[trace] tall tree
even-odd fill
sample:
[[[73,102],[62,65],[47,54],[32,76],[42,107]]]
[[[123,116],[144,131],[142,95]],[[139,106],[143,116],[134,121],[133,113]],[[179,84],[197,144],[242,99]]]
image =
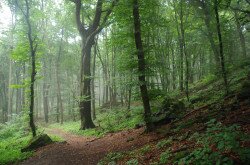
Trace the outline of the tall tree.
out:
[[[36,72],[36,56],[37,46],[36,39],[34,36],[31,22],[30,9],[30,1],[26,0],[25,1],[24,9],[20,4],[19,4],[17,0],[16,1],[16,2],[24,17],[27,25],[28,30],[27,35],[29,44],[31,61],[31,66],[30,85],[30,98],[29,117],[29,124],[31,128],[33,137],[37,136],[36,135],[36,127],[34,121],[34,96],[35,98],[34,91],[34,87],[37,70]]]
[[[94,40],[96,36],[104,27],[108,19],[108,18],[112,12],[112,10],[118,1],[119,0],[113,0],[111,5],[107,10],[103,11],[103,0],[98,0],[95,6],[95,10],[94,15],[92,21],[90,21],[89,25],[87,25],[85,20],[89,18],[87,14],[83,14],[82,11],[82,1],[80,0],[70,0],[75,3],[75,14],[76,18],[77,28],[80,34],[82,42],[81,62],[80,77],[80,101],[79,105],[81,120],[81,128],[79,129],[86,129],[95,127],[91,117],[91,71],[90,67],[91,63],[91,49],[94,44]]]
[[[151,110],[150,106],[148,93],[145,76],[146,65],[145,64],[145,58],[142,41],[141,34],[141,25],[140,20],[139,5],[138,0],[133,0],[133,8],[134,26],[134,35],[137,53],[138,61],[138,68],[139,74],[138,79],[139,77],[140,90],[143,103],[144,111],[144,119],[146,123],[146,127],[148,131],[151,131],[152,129],[151,114]]]
[[[221,70],[224,82],[226,94],[228,94],[229,90],[228,89],[228,83],[226,70],[225,66],[224,53],[223,42],[222,40],[221,27],[219,13],[219,4],[218,0],[214,0],[214,8],[216,20],[217,33],[219,42],[219,52],[220,58]]]

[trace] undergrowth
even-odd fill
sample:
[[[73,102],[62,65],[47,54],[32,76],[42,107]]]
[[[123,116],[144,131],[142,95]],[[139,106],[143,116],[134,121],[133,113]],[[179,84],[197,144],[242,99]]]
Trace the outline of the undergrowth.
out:
[[[62,125],[58,123],[56,123],[49,126],[52,128],[59,128],[72,133],[80,135],[89,136],[95,136],[100,137],[106,134],[106,133],[110,133],[117,132],[122,130],[131,129],[136,127],[136,125],[142,125],[144,124],[143,119],[143,108],[140,106],[136,107],[131,107],[131,110],[123,109],[118,109],[120,108],[109,110],[107,109],[103,110],[99,110],[99,112],[95,121],[96,128],[92,129],[83,130],[79,130],[80,126],[80,121],[72,122],[66,122]]]
[[[34,153],[30,152],[26,152],[22,153],[20,150],[26,146],[32,137],[28,132],[26,127],[24,126],[23,125],[24,120],[21,116],[17,116],[9,122],[0,126],[0,164],[8,164],[17,162],[25,159],[29,157]]]
[[[190,154],[174,163],[183,164],[219,164],[235,164],[238,160],[238,163],[243,164],[247,164],[250,160],[250,148],[242,147],[240,144],[241,141],[250,140],[249,136],[246,135],[239,130],[240,127],[236,125],[225,126],[218,122],[214,119],[213,119],[206,123],[207,127],[207,131],[203,134],[196,133],[190,138],[196,141],[196,146],[202,146],[195,149]],[[236,156],[240,159],[235,159]]]

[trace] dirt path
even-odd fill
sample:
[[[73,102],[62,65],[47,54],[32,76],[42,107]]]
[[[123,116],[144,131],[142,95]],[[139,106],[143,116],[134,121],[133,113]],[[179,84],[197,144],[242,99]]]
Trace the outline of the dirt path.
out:
[[[153,133],[147,134],[143,134],[143,128],[132,130],[109,134],[101,138],[86,137],[74,135],[63,131],[58,129],[48,130],[48,134],[53,134],[61,137],[67,141],[64,143],[58,143],[47,146],[40,149],[36,151],[35,155],[29,159],[21,163],[21,165],[95,165],[107,154],[111,152],[124,151],[130,150],[141,146],[149,142],[154,141],[160,138],[158,134]]]

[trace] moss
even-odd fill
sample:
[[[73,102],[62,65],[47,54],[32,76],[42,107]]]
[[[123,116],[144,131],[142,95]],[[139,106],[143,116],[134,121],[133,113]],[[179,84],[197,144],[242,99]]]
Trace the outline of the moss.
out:
[[[46,134],[42,134],[32,139],[26,147],[20,150],[23,152],[31,151],[47,145],[52,143],[53,142],[50,137]]]
[[[174,155],[173,160],[173,162],[175,162],[187,156],[189,153],[188,151],[181,151],[179,152],[178,152]]]
[[[242,84],[242,87],[239,93],[239,98],[242,99],[249,99],[250,97],[250,79],[245,80]]]

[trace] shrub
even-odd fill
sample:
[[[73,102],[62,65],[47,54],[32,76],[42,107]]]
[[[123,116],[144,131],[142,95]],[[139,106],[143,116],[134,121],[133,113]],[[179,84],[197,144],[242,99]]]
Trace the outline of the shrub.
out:
[[[161,149],[162,148],[168,145],[172,142],[172,138],[170,137],[169,139],[165,139],[157,143],[157,148]]]
[[[24,117],[20,115],[21,116],[16,116],[9,122],[5,124],[7,125],[1,125],[0,136],[0,164],[8,164],[17,162],[27,158],[28,157],[32,155],[32,152],[28,152],[24,153],[21,152],[21,149],[26,146],[31,138],[31,135],[27,132],[27,128],[24,125],[25,119]]]
[[[193,138],[197,138],[197,145],[201,145],[202,147],[197,149],[192,152],[187,156],[176,162],[179,164],[229,164],[234,164],[234,161],[230,156],[232,153],[237,155],[241,158],[242,164],[249,162],[250,158],[250,149],[242,148],[240,145],[239,140],[245,140],[246,138],[249,139],[249,137],[243,136],[243,133],[239,131],[239,126],[235,125],[229,126],[230,127],[224,126],[219,122],[215,122],[217,120],[213,119],[206,123],[207,126],[207,130],[205,134],[200,134],[200,136],[193,136]]]
[[[127,164],[125,165],[139,165],[139,163],[137,159],[131,159],[125,163]]]
[[[167,164],[168,160],[171,156],[171,154],[170,150],[167,150],[160,155],[160,160],[159,164],[163,164],[161,165]]]

